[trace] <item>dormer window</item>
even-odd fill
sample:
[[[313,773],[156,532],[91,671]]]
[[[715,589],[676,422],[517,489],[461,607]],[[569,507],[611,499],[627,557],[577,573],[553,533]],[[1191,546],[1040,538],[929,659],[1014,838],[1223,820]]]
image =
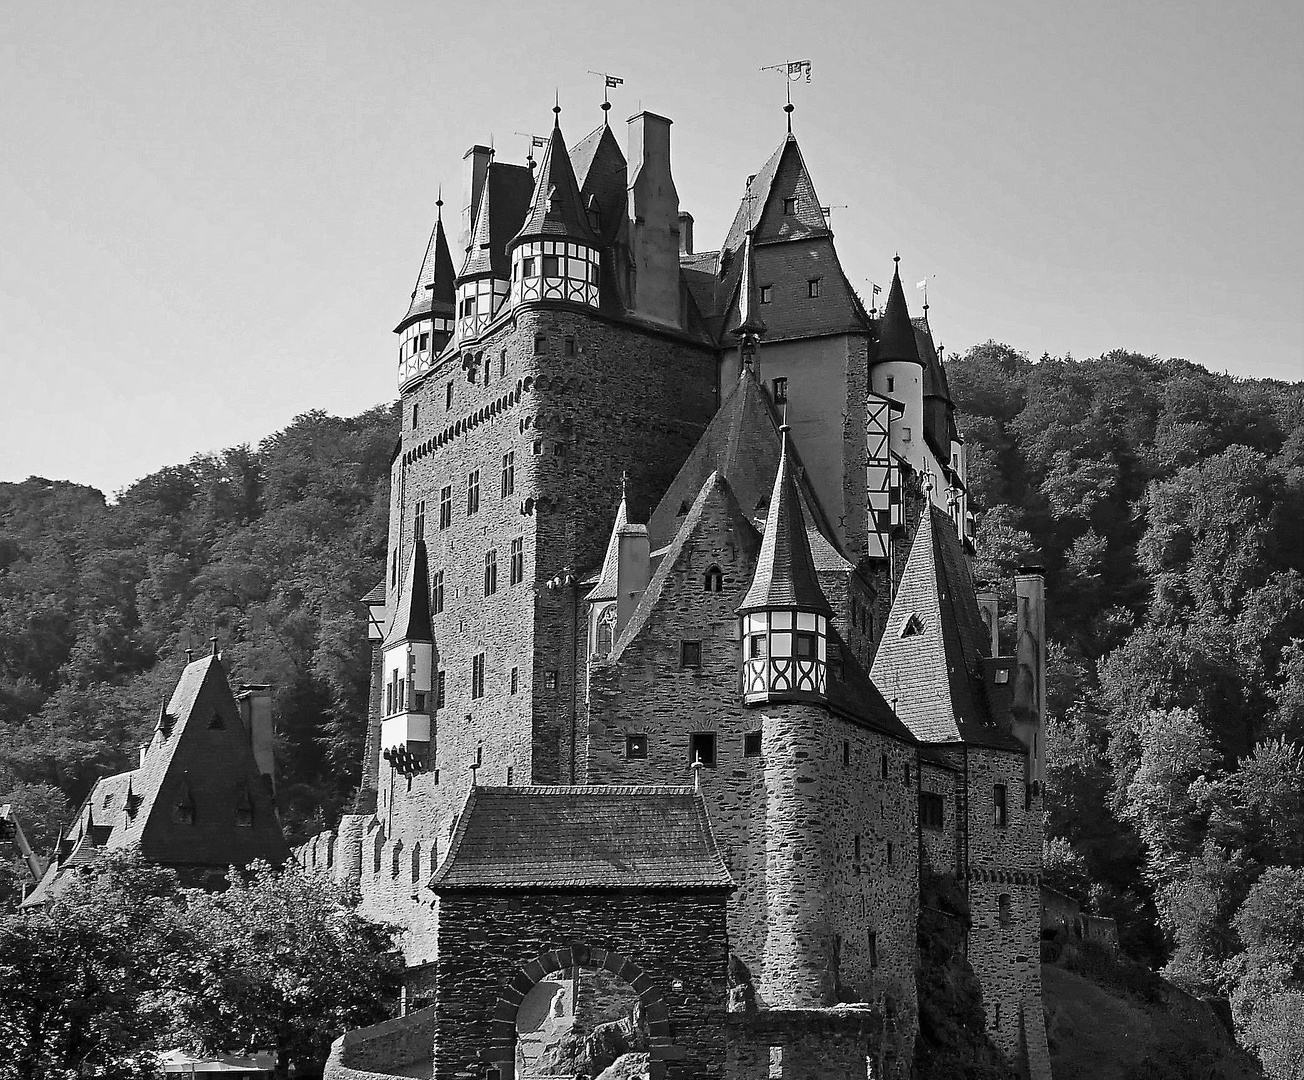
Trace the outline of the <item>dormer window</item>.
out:
[[[720,593],[723,589],[723,574],[721,570],[718,566],[712,566],[706,571],[704,579],[704,588],[706,592]]]
[[[797,208],[797,199],[794,197],[787,197],[783,199],[783,214],[790,216],[795,215]]]
[[[772,303],[773,295],[773,285],[762,285],[759,289],[759,303],[764,304],[768,304]]]
[[[903,626],[900,632],[900,638],[906,638],[921,635],[926,627],[917,614],[912,613]]]

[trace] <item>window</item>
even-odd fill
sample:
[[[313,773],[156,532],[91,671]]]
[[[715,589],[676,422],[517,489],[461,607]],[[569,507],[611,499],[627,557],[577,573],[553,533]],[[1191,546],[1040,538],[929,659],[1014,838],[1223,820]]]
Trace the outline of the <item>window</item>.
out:
[[[446,386],[446,410],[451,410],[453,402],[454,386],[453,382],[449,381]]]
[[[425,692],[414,692],[414,707],[413,711],[419,713],[425,713],[427,710],[427,696]]]
[[[796,207],[797,201],[795,197],[785,197],[783,200],[783,213],[786,215],[794,215],[796,212]]]
[[[535,456],[538,456],[542,454],[542,440],[534,440],[532,449]]]
[[[511,541],[510,556],[510,584],[514,586],[523,583],[523,538],[518,538]]]
[[[793,631],[793,656],[800,658],[812,658],[818,655],[818,636],[815,632]]]
[[[507,352],[504,348],[500,353],[498,374],[500,378],[506,376],[507,358]]]
[[[911,786],[911,769],[909,763],[903,765],[903,786],[907,787],[907,788]]]
[[[471,699],[475,700],[483,698],[485,694],[485,653],[478,653],[472,657]]]
[[[476,469],[468,475],[467,488],[467,515],[471,516],[478,512],[480,501],[480,470]]]
[[[536,261],[534,257],[526,257],[524,260],[524,267],[523,276],[529,278],[536,277]]]
[[[772,295],[773,287],[770,285],[762,285],[759,289],[759,303],[764,304],[770,304],[772,301]]]
[[[995,672],[995,683],[999,685],[1006,685],[1009,681],[1010,673],[1009,669],[1000,669]]]
[[[535,355],[541,355],[545,350],[545,346],[546,340],[544,334],[535,334],[533,342],[533,350]]]
[[[782,404],[788,401],[787,385],[788,381],[786,377],[781,377],[772,379],[772,398],[775,404]]]
[[[627,760],[647,759],[648,739],[647,734],[639,734],[626,734],[625,739],[625,756]]]
[[[762,736],[760,732],[754,732],[744,734],[744,757],[760,757],[762,753]]]
[[[996,1002],[994,1009],[994,1025],[997,1030],[999,1030],[1001,1025],[1001,1006],[999,1002]]]
[[[461,316],[466,317],[474,314],[476,303],[476,296],[467,296],[462,299],[461,306]]]
[[[700,761],[703,766],[711,768],[716,767],[716,734],[712,732],[699,732],[689,735],[689,763]]]
[[[1012,918],[1011,911],[1011,898],[1010,894],[1001,894],[998,898],[998,918],[999,922],[1002,927],[1008,927],[1011,923]]]
[[[681,668],[701,668],[701,641],[681,641],[681,649],[680,664]]]
[[[881,754],[880,773],[882,779],[887,779],[889,775],[889,761],[887,753]]]
[[[443,708],[446,703],[446,672],[442,670],[437,671],[436,686],[436,708]]]
[[[994,821],[995,826],[1006,826],[1008,822],[1006,791],[1006,785],[1002,784],[993,785]]]
[[[717,566],[711,566],[706,572],[704,578],[704,589],[708,592],[720,593],[723,589],[723,575],[721,569]]]
[[[548,670],[544,672],[544,690],[555,691],[558,685],[558,674],[556,670]]]
[[[894,850],[893,843],[889,841],[886,845],[886,864],[891,867],[894,863]]]
[[[448,485],[441,488],[440,499],[440,509],[439,526],[441,530],[447,529],[451,525],[452,511],[452,486]]]
[[[821,294],[821,278],[808,279],[808,298],[818,298]]]
[[[862,857],[862,838],[861,834],[854,835],[853,851],[853,855],[855,862],[859,863]]]
[[[564,340],[563,354],[568,357],[576,355],[576,339],[572,336],[566,336]]]
[[[424,537],[426,510],[426,505],[424,500],[416,502],[414,521],[414,541],[422,541]]]
[[[888,376],[886,382],[886,389],[888,393],[894,392],[894,386],[895,380],[893,376]]]
[[[872,970],[878,968],[878,959],[877,936],[876,932],[872,930],[868,932],[868,941],[869,963]]]
[[[501,479],[501,496],[505,498],[514,494],[514,449],[504,454],[502,458]]]
[[[432,585],[432,614],[442,614],[444,610],[444,570],[434,571],[431,579]]]
[[[920,824],[922,828],[933,830],[942,830],[944,826],[944,800],[940,794],[929,792],[920,792],[919,799],[919,814]]]
[[[514,695],[518,693],[519,689],[519,667],[512,667],[510,674],[510,693]]]
[[[556,277],[561,276],[560,270],[559,257],[555,255],[544,255],[542,258],[542,268],[543,276],[548,277]]]
[[[390,584],[391,588],[396,587],[397,579],[397,552],[394,552],[391,557],[390,578]]]
[[[496,593],[497,587],[497,554],[496,549],[491,549],[485,554],[484,563],[484,595],[488,597]]]
[[[902,427],[902,442],[910,442],[912,437],[910,427]]]
[[[900,637],[904,638],[921,635],[925,628],[924,624],[917,614],[912,613],[908,618],[900,632]]]
[[[564,457],[566,452],[565,444],[561,442],[554,443],[554,457]]]
[[[418,425],[418,412],[419,406],[415,403],[412,407],[412,416],[411,425],[413,429],[416,429]]]
[[[842,747],[842,763],[845,767],[850,765],[850,744],[848,740],[843,740]]]

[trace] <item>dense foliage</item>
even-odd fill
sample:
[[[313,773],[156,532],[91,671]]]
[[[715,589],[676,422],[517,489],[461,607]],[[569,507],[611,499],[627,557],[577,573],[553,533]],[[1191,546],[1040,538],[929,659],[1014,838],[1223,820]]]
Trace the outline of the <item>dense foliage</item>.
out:
[[[1292,1076],[1304,1053],[1304,888],[1304,480],[1304,386],[1219,376],[1181,361],[1161,361],[1120,352],[1083,362],[1043,357],[1038,363],[992,342],[949,364],[949,379],[968,441],[981,548],[976,570],[981,581],[1002,587],[1010,612],[1009,577],[1016,564],[1036,559],[1047,566],[1051,649],[1046,868],[1049,879],[1120,920],[1126,947],[1192,990],[1231,994],[1242,1041],[1259,1050],[1270,1076]]]
[[[369,673],[363,614],[357,602],[382,575],[386,543],[389,463],[397,433],[397,413],[380,407],[348,421],[310,412],[253,450],[244,446],[160,470],[124,490],[111,506],[95,489],[37,478],[0,485],[0,803],[13,802],[35,848],[48,850],[62,820],[99,776],[127,768],[185,662],[185,649],[207,651],[209,637],[218,636],[234,680],[275,686],[280,787],[292,839],[337,813],[358,779]]]
[[[261,1050],[275,1053],[278,1076],[321,1069],[333,1039],[346,1030],[386,1018],[396,1001],[402,969],[392,930],[357,916],[352,899],[327,879],[288,869],[282,874],[256,864],[248,879],[217,895],[181,888],[174,872],[144,863],[136,856],[119,854],[102,859],[71,878],[47,908],[0,918],[0,1080],[62,1080],[90,1076],[145,1080],[161,1076],[156,1055],[169,1048],[223,1054]]]

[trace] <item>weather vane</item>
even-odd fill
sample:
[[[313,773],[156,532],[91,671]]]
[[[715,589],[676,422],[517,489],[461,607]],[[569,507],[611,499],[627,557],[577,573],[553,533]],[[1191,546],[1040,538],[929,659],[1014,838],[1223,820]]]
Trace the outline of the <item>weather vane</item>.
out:
[[[607,114],[611,108],[611,104],[609,100],[609,90],[624,85],[624,79],[605,72],[589,70],[588,74],[604,78],[604,100],[601,107],[604,113],[604,123],[606,122]]]
[[[786,103],[783,110],[787,115],[787,126],[789,135],[792,130],[792,114],[794,110],[791,97],[791,84],[802,80],[803,74],[807,83],[811,82],[812,64],[811,60],[788,61],[782,64],[762,66],[761,71],[776,71],[785,75]]]

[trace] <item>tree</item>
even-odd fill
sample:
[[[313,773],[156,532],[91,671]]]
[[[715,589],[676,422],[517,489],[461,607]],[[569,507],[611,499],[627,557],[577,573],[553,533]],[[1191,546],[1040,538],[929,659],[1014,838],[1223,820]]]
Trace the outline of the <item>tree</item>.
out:
[[[189,893],[184,919],[193,943],[191,956],[180,957],[171,995],[176,1026],[208,1052],[242,1052],[271,1049],[276,1053],[278,1076],[287,1076],[290,1066],[309,1069],[323,1065],[333,1039],[346,1030],[375,1023],[391,1015],[401,982],[402,962],[394,944],[394,929],[366,921],[332,881],[291,868],[277,874],[264,864],[252,866],[250,876],[219,894]]]

